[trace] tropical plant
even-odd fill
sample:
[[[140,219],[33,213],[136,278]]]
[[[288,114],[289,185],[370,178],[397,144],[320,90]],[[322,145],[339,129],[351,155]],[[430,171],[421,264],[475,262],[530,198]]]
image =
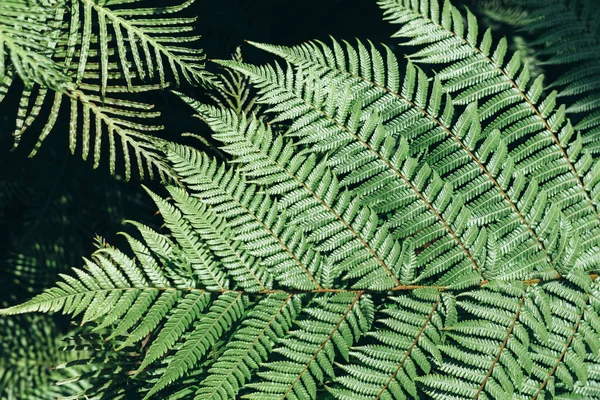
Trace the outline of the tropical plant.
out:
[[[261,65],[244,62],[239,55],[232,60],[213,60],[228,74],[214,80],[221,86],[211,97],[215,105],[175,92],[213,132],[203,143],[219,147],[210,154],[181,144],[160,141],[160,158],[175,177],[163,191],[144,188],[158,209],[165,229],[130,220],[138,234],[121,233],[128,245],[113,247],[100,240],[97,251],[70,275],[63,274],[55,286],[23,303],[0,310],[1,315],[60,312],[78,318],[87,329],[70,349],[97,348],[98,357],[83,356],[62,365],[87,398],[254,399],[503,399],[600,398],[600,252],[600,168],[590,143],[570,121],[572,109],[560,104],[558,93],[544,87],[544,74],[532,78],[531,60],[520,51],[511,54],[507,40],[494,38],[493,29],[481,30],[475,15],[438,0],[380,0],[385,18],[401,27],[392,37],[402,39],[407,60],[400,59],[392,47],[363,41],[310,41],[293,47],[252,42],[248,43],[284,61]]]
[[[107,141],[110,172],[115,174],[118,144],[122,152],[123,165],[126,179],[130,179],[132,158],[136,164],[140,177],[157,172],[163,180],[173,177],[158,155],[159,140],[149,134],[163,128],[157,123],[158,112],[154,111],[152,105],[139,100],[139,93],[180,84],[182,79],[192,84],[213,84],[212,75],[203,69],[203,53],[192,45],[199,38],[190,33],[194,19],[176,15],[192,4],[194,0],[188,0],[178,5],[166,7],[142,7],[142,1],[54,0],[6,0],[0,7],[0,102],[19,78],[24,85],[18,105],[16,124],[13,135],[17,146],[24,132],[39,118],[46,104],[52,104],[31,156],[36,154],[41,144],[54,128],[63,108],[68,112],[69,149],[74,153],[80,146],[82,158],[86,159],[92,153],[95,167],[99,166],[102,153]]]

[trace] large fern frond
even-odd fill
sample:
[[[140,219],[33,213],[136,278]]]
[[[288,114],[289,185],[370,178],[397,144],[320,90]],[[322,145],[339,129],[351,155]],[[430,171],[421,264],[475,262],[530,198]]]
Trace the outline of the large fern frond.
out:
[[[571,194],[577,192],[587,200],[586,208],[595,215],[598,211],[598,203],[594,186],[597,167],[590,154],[582,148],[583,140],[575,131],[566,117],[566,106],[557,104],[557,92],[543,97],[543,75],[531,82],[528,68],[523,62],[521,53],[507,54],[507,39],[494,42],[490,28],[482,36],[479,32],[477,21],[471,13],[467,11],[466,26],[463,21],[463,14],[446,0],[441,7],[437,1],[427,1],[413,2],[400,0],[380,1],[388,19],[403,26],[394,36],[409,39],[405,44],[423,47],[409,57],[415,62],[441,64],[445,66],[437,75],[444,85],[445,90],[454,95],[455,104],[480,103],[479,112],[483,127],[482,136],[487,137],[496,129],[501,130],[507,148],[514,150],[514,160],[529,174],[544,165],[545,173],[540,174],[539,182],[546,181],[543,187],[549,194],[560,193],[566,203]]]
[[[478,237],[479,226],[490,226],[499,249],[509,260],[504,270],[488,271],[487,279],[497,274],[509,277],[511,269],[518,274],[523,273],[522,257],[527,253],[531,271],[550,273],[554,263],[545,247],[555,245],[551,238],[557,234],[546,229],[550,226],[557,230],[560,210],[549,206],[547,193],[540,190],[536,180],[524,187],[525,171],[517,168],[497,130],[482,141],[477,111],[471,106],[457,120],[453,119],[454,107],[450,98],[443,99],[439,82],[429,91],[426,76],[410,64],[402,83],[395,57],[388,50],[385,65],[383,56],[373,47],[370,51],[360,44],[358,51],[349,46],[342,47],[335,41],[333,50],[317,43],[295,48],[259,45],[299,66],[297,72],[288,71],[285,76],[283,71],[266,67],[258,68],[246,65],[225,63],[245,72],[263,88],[263,101],[272,105],[277,119],[286,119],[300,113],[306,114],[305,118],[298,119],[290,128],[290,134],[301,139],[301,144],[311,144],[312,151],[327,151],[332,153],[328,160],[330,165],[343,176],[342,185],[356,185],[354,193],[361,196],[383,215],[398,213],[386,222],[390,227],[421,230],[423,221],[416,225],[409,220],[427,209],[427,201],[409,213],[399,211],[410,204],[406,198],[406,189],[402,192],[389,174],[391,156],[397,164],[402,143],[394,145],[395,135],[400,135],[417,155],[437,145],[434,152],[423,157],[421,175],[414,172],[420,186],[429,179],[435,183],[429,190],[426,186],[422,193],[434,200],[438,197],[443,207],[448,206],[453,185],[473,212],[469,234],[473,241]],[[370,98],[368,103],[347,101],[351,93],[363,93]],[[357,141],[366,151],[362,162],[356,145],[348,146],[350,140]],[[378,145],[384,151],[397,150],[386,159],[369,141]],[[394,231],[400,238],[411,236],[412,232]],[[482,229],[479,244],[486,242],[486,230]],[[434,246],[421,254],[427,256],[436,252]],[[368,64],[371,59],[379,61],[372,70]],[[371,185],[385,176],[385,184]],[[443,220],[443,211],[431,216]],[[417,246],[430,243],[416,238]],[[467,223],[469,217],[461,213],[462,223]],[[424,236],[434,241],[427,230],[423,230]],[[395,195],[386,199],[384,192]],[[595,223],[595,213],[588,217]],[[418,185],[413,185],[412,191],[418,191]],[[429,200],[435,211],[436,202]],[[442,178],[450,181],[445,187]],[[416,169],[415,160],[408,159]]]

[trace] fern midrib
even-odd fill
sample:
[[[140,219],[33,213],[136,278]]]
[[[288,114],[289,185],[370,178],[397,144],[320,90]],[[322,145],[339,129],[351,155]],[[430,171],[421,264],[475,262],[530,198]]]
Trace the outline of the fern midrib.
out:
[[[391,90],[372,81],[358,75],[329,66],[333,70],[363,81],[386,92],[399,99],[407,103],[412,107],[417,109],[425,116],[432,121],[457,142],[460,146],[478,166],[501,194],[505,200],[518,216],[521,221],[525,226],[537,243],[538,247],[543,250],[549,263],[554,264],[548,251],[539,237],[535,232],[533,228],[515,204],[493,176],[475,155],[469,149],[462,140],[452,133],[450,129],[443,124],[437,117],[435,117],[426,110],[420,107],[414,102]]]
[[[583,316],[585,312],[585,306],[579,316],[572,333],[568,340],[565,344],[565,347],[559,356],[556,363],[552,369],[548,373],[546,377],[542,383],[538,388],[535,394],[533,395],[532,400],[536,400],[558,368],[567,352],[569,350],[570,346],[576,335],[582,320]],[[589,294],[587,295],[588,299],[586,303],[589,301]]]
[[[387,274],[395,280],[397,285],[401,285],[401,283],[392,271],[392,270],[368,243],[352,226],[321,197],[316,193],[301,179],[295,174],[282,165],[275,159],[262,149],[256,145],[244,135],[243,137],[247,144],[253,147],[255,151],[259,153],[283,171],[300,186],[302,187],[328,211],[332,215],[346,227],[360,242],[363,247],[369,251],[369,252],[385,270]]]
[[[244,360],[247,355],[251,352],[258,341],[263,337],[284,308],[290,301],[294,294],[289,293],[286,299],[282,303],[282,304],[275,313],[263,329],[249,345],[243,355],[240,355],[238,361],[231,367],[227,375],[220,376],[223,382],[227,381],[227,378],[232,375],[237,368]],[[217,386],[212,388],[214,394],[217,388],[221,386]]]
[[[391,376],[377,397],[376,400],[380,399],[388,389],[389,385],[393,382],[397,375],[402,369],[404,363],[408,358],[417,344],[425,330],[427,326],[433,317],[438,307],[442,300],[438,300],[434,305],[432,310],[423,324],[420,330],[411,345],[406,352],[402,359],[397,368]]]
[[[512,322],[508,330],[505,338],[499,349],[498,353],[493,362],[487,373],[476,394],[473,400],[477,400],[483,391],[487,383],[493,372],[496,365],[499,361],[501,356],[516,325],[518,321],[524,302],[524,297],[521,297],[518,309]]]
[[[529,98],[526,93],[522,92],[512,78],[509,77],[502,67],[497,65],[493,60],[486,55],[474,44],[473,45],[467,40],[457,35],[453,32],[429,18],[428,16],[413,12],[421,18],[428,20],[430,23],[447,32],[447,34],[457,39],[463,43],[496,69],[509,83],[512,87],[523,99],[531,109],[539,120],[543,123],[545,129],[551,136],[555,144],[558,148],[568,167],[574,175],[577,182],[585,194],[588,206],[591,207],[593,213],[595,214],[596,218],[600,218],[600,213],[596,208],[590,195],[588,189],[580,177],[570,160],[565,150],[561,145],[559,140],[555,133],[537,108]]]
[[[313,361],[315,361],[318,355],[330,341],[341,325],[345,321],[347,317],[354,307],[360,298],[364,294],[364,290],[356,292],[356,296],[340,320],[320,346],[315,352],[285,393],[283,395],[279,400],[284,400],[287,396],[293,389],[296,384],[301,378],[304,373],[308,370]]]

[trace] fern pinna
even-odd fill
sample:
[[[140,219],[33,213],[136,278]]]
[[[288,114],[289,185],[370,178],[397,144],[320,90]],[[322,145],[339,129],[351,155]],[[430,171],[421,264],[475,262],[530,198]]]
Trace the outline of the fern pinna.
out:
[[[168,197],[147,190],[160,211],[168,234],[134,222],[139,238],[124,233],[132,254],[105,245],[55,287],[25,303],[0,311],[4,314],[62,311],[96,324],[94,330],[139,361],[121,372],[128,383],[143,398],[245,399],[435,399],[596,398],[600,390],[600,298],[598,293],[599,187],[600,169],[554,94],[544,91],[543,76],[531,82],[520,54],[509,55],[505,39],[495,40],[490,30],[480,34],[474,15],[454,8],[449,2],[385,0],[379,2],[390,20],[402,26],[396,35],[417,50],[403,64],[390,48],[366,42],[309,42],[293,47],[249,43],[282,58],[285,62],[259,66],[237,61],[216,61],[245,83],[247,78],[258,92],[261,114],[245,114],[242,107],[212,106],[178,94],[212,130],[226,162],[189,147],[165,143],[163,151],[180,184],[167,187]],[[122,380],[107,380],[85,392],[89,398],[128,398]],[[424,62],[443,66],[433,76],[419,67]]]

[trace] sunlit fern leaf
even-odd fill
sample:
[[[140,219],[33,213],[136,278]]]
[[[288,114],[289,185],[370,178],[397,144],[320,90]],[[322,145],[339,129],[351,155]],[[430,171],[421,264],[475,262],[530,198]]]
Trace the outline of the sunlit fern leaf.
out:
[[[236,237],[245,244],[246,250],[252,255],[261,259],[261,263],[280,284],[304,290],[319,289],[320,285],[317,274],[327,262],[322,255],[314,250],[298,227],[288,223],[288,215],[278,212],[277,201],[267,195],[254,185],[248,183],[242,175],[200,152],[188,147],[170,144],[167,155],[175,171],[180,175],[193,196],[197,198],[227,220]]]
[[[549,69],[566,64],[568,69],[547,87],[556,88],[560,99],[568,104],[567,111],[576,122],[574,127],[582,134],[586,147],[596,155],[600,150],[600,97],[598,93],[600,86],[598,63],[600,59],[600,13],[594,0],[565,1],[559,0],[547,1],[526,0],[518,2],[528,13],[526,17],[521,19],[524,30],[536,34],[532,44],[542,47],[536,54]]]
[[[420,46],[420,50],[409,56],[414,62],[440,64],[445,67],[436,75],[442,81],[445,90],[453,95],[455,104],[465,105],[474,102],[480,103],[479,114],[482,124],[481,138],[489,137],[497,128],[501,131],[504,143],[512,154],[516,166],[530,176],[535,175],[543,190],[562,204],[570,203],[576,198],[582,197],[587,201],[579,202],[578,211],[570,207],[563,210],[579,230],[579,213],[587,212],[591,221],[598,212],[598,201],[596,188],[598,164],[583,147],[583,139],[575,131],[566,117],[565,105],[557,105],[556,91],[543,98],[543,75],[531,82],[528,67],[523,65],[522,56],[519,52],[507,55],[507,42],[505,38],[494,42],[490,28],[481,36],[475,17],[468,11],[465,25],[463,14],[448,1],[440,2],[436,0],[415,2],[400,0],[382,0],[379,4],[384,10],[387,19],[402,26],[394,36],[409,39],[405,44]]]
[[[224,143],[222,150],[233,156],[244,174],[258,184],[265,186],[268,193],[279,198],[278,207],[289,210],[291,222],[302,227],[307,235],[309,242],[314,243],[316,250],[322,252],[331,251],[330,261],[336,264],[336,272],[345,274],[344,279],[356,279],[356,287],[374,289],[387,289],[400,285],[394,265],[398,265],[401,247],[391,236],[385,227],[381,227],[377,217],[370,208],[358,206],[358,200],[350,197],[349,193],[340,187],[336,178],[323,161],[318,162],[314,156],[304,156],[296,153],[291,142],[273,134],[269,127],[252,117],[238,116],[233,111],[198,105],[187,98],[190,103],[215,132],[214,137]]]
[[[442,360],[438,347],[443,341],[443,328],[448,311],[438,290],[415,290],[409,295],[403,295],[391,298],[390,305],[376,315],[376,329],[369,331],[366,337],[373,338],[374,342],[354,347],[349,354],[351,363],[338,365],[345,373],[336,377],[335,381],[337,385],[328,387],[329,392],[333,394],[337,399],[348,400],[387,399],[399,399],[407,397],[419,398],[415,377],[421,372],[426,375]]]
[[[365,120],[366,130],[373,130],[371,140],[385,148],[384,135],[400,135],[410,143],[411,152],[421,154],[432,150],[421,158],[462,194],[466,203],[473,212],[473,224],[488,226],[498,239],[501,251],[514,261],[501,272],[506,276],[512,268],[516,268],[526,252],[533,268],[549,272],[553,263],[545,246],[551,246],[549,240],[555,233],[546,229],[550,226],[556,227],[557,211],[548,209],[547,193],[540,189],[536,180],[524,187],[524,177],[528,171],[515,161],[498,131],[493,131],[483,141],[476,108],[468,106],[459,118],[453,118],[455,109],[450,98],[442,93],[440,83],[436,80],[429,89],[427,77],[420,70],[409,63],[403,81],[395,57],[388,49],[384,56],[371,45],[369,50],[359,42],[358,51],[349,45],[341,45],[334,41],[333,49],[316,41],[292,48],[255,44],[282,57],[298,67],[294,82],[288,70],[287,84],[282,72],[264,68],[256,69],[235,64],[232,68],[244,68],[264,89],[264,101],[274,106],[272,111],[277,111],[276,118],[287,118],[302,111],[308,116],[293,122],[289,134],[303,138],[301,143],[314,143],[312,149],[329,148],[343,145],[342,136],[348,134],[348,126],[354,121]],[[329,156],[329,163],[348,176],[341,183],[351,184],[366,181],[354,191],[366,196],[366,201],[377,201],[375,208],[387,213],[400,202],[382,201],[381,193],[389,188],[372,188],[370,179],[378,172],[368,172],[372,164],[365,162],[363,168],[356,158],[357,150],[351,146],[347,146]],[[348,101],[351,92],[355,96],[361,93],[370,100],[353,103]],[[382,124],[388,130],[377,134],[376,124]],[[326,126],[331,139],[321,133]],[[371,69],[369,60],[380,60]],[[397,224],[393,216],[388,223]],[[322,89],[328,84],[332,85],[331,89]]]
[[[260,379],[245,386],[255,390],[242,398],[266,400],[286,398],[299,400],[317,398],[317,388],[325,379],[334,377],[334,354],[339,353],[343,359],[348,359],[350,348],[370,329],[374,312],[372,301],[359,293],[344,293],[318,296],[313,300],[314,305],[303,310],[303,318],[297,322],[298,328],[291,331],[287,337],[281,340],[280,345],[273,350],[282,356],[282,360],[266,363],[258,375]]]
[[[240,327],[231,337],[225,348],[225,352],[211,367],[196,394],[195,399],[200,400],[235,398],[241,387],[250,380],[254,371],[268,358],[276,343],[287,333],[301,308],[301,302],[298,296],[291,294],[280,293],[270,295],[257,303],[254,307],[246,316]]]
[[[324,125],[318,134],[300,143],[310,143],[312,149],[324,151],[332,147],[336,150],[345,144],[354,150],[352,155],[341,159],[346,164],[336,166],[341,174],[356,172],[360,176],[351,178],[351,184],[365,183],[357,192],[361,194],[370,194],[374,191],[388,195],[379,197],[395,204],[382,206],[382,213],[404,209],[413,209],[411,213],[396,213],[396,222],[388,224],[397,238],[405,238],[416,233],[415,248],[443,238],[437,244],[424,253],[423,261],[429,256],[441,258],[436,271],[419,271],[420,279],[428,276],[439,275],[440,285],[452,285],[452,269],[464,278],[461,283],[480,281],[478,257],[483,254],[475,247],[472,255],[469,248],[475,242],[480,245],[485,234],[474,225],[468,231],[469,243],[463,243],[460,237],[466,228],[471,213],[463,206],[464,200],[459,196],[453,197],[451,188],[444,186],[444,182],[426,165],[419,168],[417,160],[408,156],[408,148],[405,141],[392,138],[377,122],[376,115],[366,123],[360,123],[360,112],[354,112],[351,120],[341,127],[327,118],[320,117]],[[267,96],[272,102],[279,102],[286,111],[280,111],[285,116],[309,111],[309,107],[298,101],[293,93],[287,93],[293,86],[292,81],[282,82],[277,80],[277,76],[283,77],[283,72],[277,73],[271,69],[240,65],[234,67],[249,74],[253,80],[269,86],[262,90],[271,92],[272,96]],[[282,157],[290,157],[290,162],[297,162],[303,156],[291,154],[289,144],[286,151],[282,151]],[[298,123],[311,122],[314,118],[310,113],[308,118],[299,118]],[[299,176],[311,172],[310,167],[298,171]],[[321,168],[316,170],[318,174],[328,172],[320,162]],[[333,175],[325,179],[337,184],[337,177]],[[358,200],[348,193],[346,203]],[[274,147],[278,151],[283,142],[279,138]],[[336,191],[329,193],[323,188],[326,200]],[[362,213],[369,215],[369,207],[364,207]],[[380,229],[381,239],[388,233]],[[437,251],[444,246],[451,251]],[[452,241],[459,246],[447,247]],[[312,155],[308,160],[313,164],[315,159]],[[341,195],[347,193],[344,189],[339,190]],[[427,213],[427,218],[422,218],[421,213]],[[388,271],[395,271],[388,264]],[[393,254],[400,254],[396,249]],[[276,190],[282,190],[276,185]]]

